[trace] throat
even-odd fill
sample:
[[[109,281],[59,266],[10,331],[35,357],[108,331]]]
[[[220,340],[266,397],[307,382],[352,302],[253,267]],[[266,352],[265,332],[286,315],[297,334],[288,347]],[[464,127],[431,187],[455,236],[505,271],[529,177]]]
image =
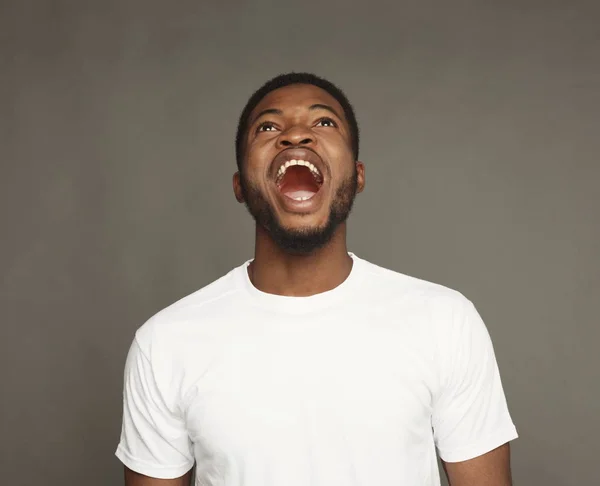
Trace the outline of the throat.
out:
[[[341,251],[329,252],[311,257],[294,257],[288,255],[285,261],[280,261],[277,265],[273,265],[273,253],[263,260],[263,255],[259,252],[248,268],[248,276],[254,287],[266,293],[277,295],[295,297],[306,297],[333,290],[347,280],[353,268],[353,260],[342,247]]]
[[[313,197],[319,190],[320,186],[308,169],[303,167],[289,167],[284,176],[278,185],[280,192],[287,197],[298,201],[307,200]]]

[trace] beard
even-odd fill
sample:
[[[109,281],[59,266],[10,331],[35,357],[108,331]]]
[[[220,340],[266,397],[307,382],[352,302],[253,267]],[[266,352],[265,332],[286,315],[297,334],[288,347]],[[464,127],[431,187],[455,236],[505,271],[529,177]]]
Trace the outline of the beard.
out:
[[[257,225],[261,226],[267,232],[278,247],[289,254],[309,254],[324,246],[330,241],[339,225],[346,221],[351,211],[356,194],[358,173],[355,167],[352,175],[340,183],[335,192],[330,208],[328,219],[325,225],[318,227],[285,228],[280,222],[268,201],[256,186],[246,179],[245,175],[241,174],[241,188],[247,209],[254,219]]]

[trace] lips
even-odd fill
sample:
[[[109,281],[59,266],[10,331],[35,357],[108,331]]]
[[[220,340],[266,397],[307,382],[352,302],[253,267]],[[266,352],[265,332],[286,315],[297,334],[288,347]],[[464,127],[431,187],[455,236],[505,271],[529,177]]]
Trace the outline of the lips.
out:
[[[279,201],[285,211],[299,213],[307,213],[315,211],[321,204],[324,198],[322,189],[326,179],[326,167],[319,155],[312,150],[303,148],[286,149],[279,153],[272,162],[270,169],[271,176],[275,186]]]

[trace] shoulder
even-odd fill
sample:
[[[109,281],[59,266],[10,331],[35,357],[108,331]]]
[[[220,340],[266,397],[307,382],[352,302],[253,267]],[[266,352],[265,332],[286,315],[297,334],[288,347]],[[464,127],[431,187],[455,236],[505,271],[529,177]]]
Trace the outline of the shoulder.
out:
[[[240,288],[237,282],[236,273],[241,271],[241,267],[237,267],[225,275],[202,288],[184,297],[160,311],[148,319],[135,333],[135,339],[144,353],[150,355],[154,346],[159,345],[162,349],[170,343],[184,341],[192,333],[196,334],[202,331],[203,324],[212,321],[211,316],[223,314],[224,310],[231,309],[240,295]]]
[[[465,356],[477,356],[482,362],[494,354],[487,327],[472,301],[460,292],[446,286],[410,276],[365,262],[365,272],[366,288],[372,303],[383,302],[386,309],[392,308],[399,321],[414,332],[413,336],[422,336],[426,341],[434,359],[439,362],[441,368],[452,365],[456,366],[459,361],[464,365]]]
[[[466,309],[473,304],[460,292],[452,288],[380,266],[365,260],[360,260],[366,289],[375,293],[385,295],[404,302],[426,307],[432,310],[438,310],[442,312],[456,312]]]

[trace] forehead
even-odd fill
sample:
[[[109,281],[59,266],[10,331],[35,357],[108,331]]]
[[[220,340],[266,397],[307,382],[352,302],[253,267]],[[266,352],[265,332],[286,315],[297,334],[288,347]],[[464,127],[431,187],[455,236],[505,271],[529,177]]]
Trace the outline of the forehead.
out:
[[[328,105],[336,111],[340,116],[345,118],[343,108],[337,100],[325,90],[316,86],[307,84],[295,84],[276,89],[267,94],[253,110],[250,116],[251,119],[258,113],[266,109],[281,109],[284,113],[297,110],[306,109],[315,104],[323,104]]]

